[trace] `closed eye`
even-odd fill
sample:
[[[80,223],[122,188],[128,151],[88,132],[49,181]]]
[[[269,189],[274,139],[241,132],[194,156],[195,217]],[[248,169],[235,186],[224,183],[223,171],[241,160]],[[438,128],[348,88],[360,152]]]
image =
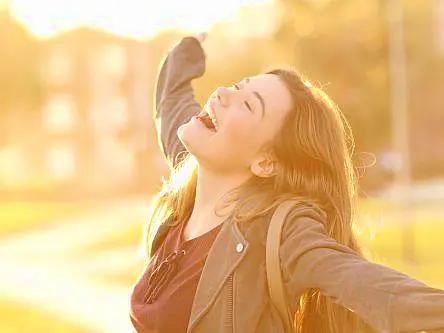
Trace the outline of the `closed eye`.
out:
[[[250,111],[251,112],[252,112],[252,108],[251,107],[247,101],[244,102],[247,107]],[[236,84],[232,85],[237,89],[235,90],[240,90],[239,86]]]

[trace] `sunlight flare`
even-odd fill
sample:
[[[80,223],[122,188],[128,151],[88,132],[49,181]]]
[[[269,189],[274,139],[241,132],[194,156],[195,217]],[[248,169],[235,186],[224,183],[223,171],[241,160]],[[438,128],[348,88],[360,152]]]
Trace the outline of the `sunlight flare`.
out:
[[[60,32],[72,29],[78,26],[90,26],[123,36],[142,39],[152,37],[162,29],[179,29],[192,32],[206,31],[216,22],[234,19],[238,8],[243,5],[267,3],[271,0],[226,0],[222,1],[214,0],[210,1],[192,0],[187,1],[175,0],[159,1],[151,0],[147,1],[137,0],[132,1],[130,6],[126,1],[120,0],[106,3],[100,0],[66,1],[38,0],[11,0],[11,11],[15,18],[29,28],[33,34],[40,38],[49,38]]]

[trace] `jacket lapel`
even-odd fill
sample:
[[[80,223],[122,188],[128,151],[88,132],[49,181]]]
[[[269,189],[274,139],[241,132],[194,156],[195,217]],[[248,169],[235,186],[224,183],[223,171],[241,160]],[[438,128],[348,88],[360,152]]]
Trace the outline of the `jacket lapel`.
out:
[[[239,264],[245,256],[248,250],[249,244],[239,229],[237,224],[228,219],[224,221],[222,227],[209,252],[198,284],[192,308],[187,332],[191,332],[194,327],[210,308],[227,279]]]

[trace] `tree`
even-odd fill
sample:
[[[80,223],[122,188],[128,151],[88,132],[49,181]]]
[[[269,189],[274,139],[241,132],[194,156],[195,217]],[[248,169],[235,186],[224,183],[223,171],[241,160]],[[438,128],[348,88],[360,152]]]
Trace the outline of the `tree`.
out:
[[[296,67],[316,84],[324,88],[327,92],[339,105],[351,123],[359,150],[375,151],[382,148],[390,138],[389,99],[387,49],[387,38],[384,8],[379,1],[367,1],[363,0],[353,1],[334,0],[326,1],[301,1],[281,0],[280,5],[284,7],[282,22],[274,37],[277,43],[289,46],[289,52]]]
[[[0,13],[0,48],[1,52],[0,71],[0,117],[11,110],[23,109],[30,110],[41,104],[41,86],[39,74],[39,65],[38,46],[37,41],[33,39],[25,29],[12,19],[8,11],[2,10]]]

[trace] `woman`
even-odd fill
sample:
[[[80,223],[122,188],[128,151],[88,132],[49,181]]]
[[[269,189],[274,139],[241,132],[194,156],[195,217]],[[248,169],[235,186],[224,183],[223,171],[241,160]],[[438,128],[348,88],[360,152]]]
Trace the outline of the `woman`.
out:
[[[203,109],[194,101],[191,80],[204,74],[205,58],[200,38],[186,37],[168,54],[157,79],[156,117],[162,148],[172,169],[172,174],[152,203],[147,229],[147,243],[150,262],[135,286],[131,299],[131,321],[138,332],[284,332],[284,326],[268,294],[265,266],[265,247],[268,224],[275,209],[286,198],[299,198],[305,212],[290,214],[283,227],[280,255],[284,285],[291,310],[296,313],[295,321],[298,332],[362,332],[366,331],[403,332],[444,328],[444,292],[427,286],[392,269],[369,262],[362,257],[352,231],[353,202],[356,197],[354,177],[351,160],[352,137],[346,121],[335,104],[321,90],[304,83],[294,71],[279,70],[245,79],[230,88],[219,87],[209,98]]]

